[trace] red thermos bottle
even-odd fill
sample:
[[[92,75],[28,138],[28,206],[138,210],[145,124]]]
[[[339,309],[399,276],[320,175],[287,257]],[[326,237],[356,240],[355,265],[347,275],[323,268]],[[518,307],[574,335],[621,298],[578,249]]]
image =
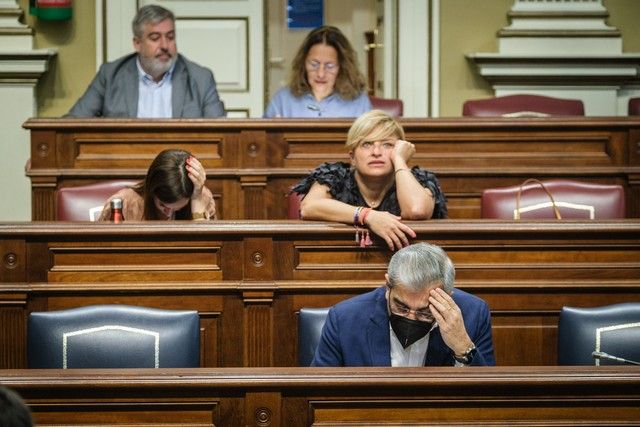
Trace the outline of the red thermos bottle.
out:
[[[111,215],[111,222],[115,223],[119,223],[124,221],[124,218],[122,212],[122,199],[118,198],[115,198],[110,201]]]

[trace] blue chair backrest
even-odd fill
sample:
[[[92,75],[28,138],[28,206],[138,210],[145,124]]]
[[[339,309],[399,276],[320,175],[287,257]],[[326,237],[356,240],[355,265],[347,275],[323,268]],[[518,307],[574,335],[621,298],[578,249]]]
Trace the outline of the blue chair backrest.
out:
[[[171,367],[199,367],[199,317],[196,311],[165,310],[123,305],[96,305],[65,310],[44,312],[34,312],[29,315],[27,344],[28,368],[148,368]]]
[[[594,351],[604,352],[614,356],[632,360],[640,361],[640,302],[633,302],[590,308],[563,307],[560,314],[558,329],[558,365],[590,365],[615,364],[616,362],[594,359],[592,355]]]
[[[298,362],[299,366],[310,366],[314,356],[329,309],[330,308],[302,308],[299,313],[298,330]]]

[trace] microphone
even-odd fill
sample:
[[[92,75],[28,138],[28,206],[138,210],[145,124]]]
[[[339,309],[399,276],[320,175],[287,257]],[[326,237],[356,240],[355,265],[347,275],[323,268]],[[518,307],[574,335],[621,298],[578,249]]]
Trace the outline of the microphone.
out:
[[[635,361],[614,356],[604,352],[594,351],[592,353],[592,357],[596,359],[603,359],[613,361],[620,363],[628,364],[633,365],[640,365],[640,362]]]
[[[308,104],[307,103],[306,108],[313,111],[318,112],[320,111],[320,108],[316,105],[312,104]]]

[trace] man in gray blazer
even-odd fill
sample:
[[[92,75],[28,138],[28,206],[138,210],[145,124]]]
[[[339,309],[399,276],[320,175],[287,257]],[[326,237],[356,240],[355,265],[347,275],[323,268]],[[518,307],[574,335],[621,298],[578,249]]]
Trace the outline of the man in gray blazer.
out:
[[[177,52],[175,33],[175,18],[172,12],[160,6],[148,5],[140,8],[132,23],[133,33],[133,45],[136,52],[102,65],[87,90],[71,109],[66,117],[184,118],[213,118],[225,116],[224,105],[217,93],[215,80],[211,71],[188,60]]]

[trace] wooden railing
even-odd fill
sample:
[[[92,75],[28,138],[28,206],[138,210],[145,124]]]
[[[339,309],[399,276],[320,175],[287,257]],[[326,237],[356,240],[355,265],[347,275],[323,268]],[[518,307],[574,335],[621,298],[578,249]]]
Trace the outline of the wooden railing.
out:
[[[363,249],[355,244],[353,228],[333,223],[290,221],[235,221],[195,222],[177,221],[113,224],[45,222],[0,224],[0,368],[26,367],[26,320],[29,312],[105,303],[117,303],[176,309],[197,309],[201,317],[202,366],[214,367],[253,366],[296,366],[297,314],[301,307],[326,307],[382,285],[391,251],[378,245]],[[499,365],[552,365],[556,364],[557,319],[562,306],[598,306],[640,299],[640,222],[636,220],[604,221],[533,221],[437,220],[408,223],[417,233],[416,241],[427,241],[443,246],[456,266],[456,286],[487,300],[491,310],[496,357]]]
[[[108,425],[167,426],[171,425],[224,426],[281,426],[292,427],[316,425],[336,426],[407,425],[537,425],[569,426],[580,425],[616,426],[637,425],[640,419],[640,367],[518,367],[512,368],[256,368],[171,370],[30,370],[0,371],[0,384],[13,388],[25,398],[33,413],[37,425]]]
[[[78,185],[113,178],[142,178],[155,155],[163,149],[180,147],[192,151],[207,168],[208,183],[217,201],[222,219],[285,219],[287,215],[286,193],[292,185],[323,161],[349,161],[344,143],[351,120],[188,120],[30,119],[24,125],[31,133],[31,161],[27,173],[32,183],[32,219],[37,220],[55,220],[55,192],[60,187]],[[412,162],[436,173],[448,198],[450,218],[459,219],[480,218],[480,196],[483,189],[518,184],[529,178],[564,178],[623,185],[626,195],[628,217],[640,217],[640,117],[572,118],[515,119],[508,118],[402,119],[407,139],[415,143],[417,151]]]

